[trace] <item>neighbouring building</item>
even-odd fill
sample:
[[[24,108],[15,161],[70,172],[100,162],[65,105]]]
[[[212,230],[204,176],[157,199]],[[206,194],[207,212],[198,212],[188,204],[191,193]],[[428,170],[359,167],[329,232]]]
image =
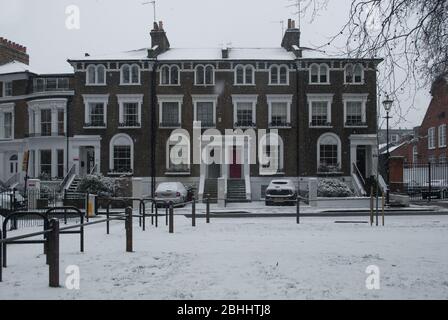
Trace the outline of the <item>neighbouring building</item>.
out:
[[[431,90],[432,98],[425,115],[420,126],[415,129],[415,133],[413,139],[406,141],[397,148],[391,152],[391,156],[400,156],[404,157],[404,161],[408,163],[446,163],[448,154],[447,151],[447,140],[448,110],[448,77],[445,75],[437,78],[433,83]]]
[[[13,110],[13,123],[20,122],[9,142],[0,139],[0,153],[8,143],[20,143],[23,150],[34,150],[33,168],[29,174],[37,177],[50,171],[52,177],[60,177],[59,167],[66,174],[82,176],[94,172],[117,177],[129,176],[143,178],[144,194],[150,194],[156,183],[163,181],[180,181],[195,185],[200,197],[209,192],[232,200],[253,200],[263,198],[265,189],[272,178],[285,177],[304,183],[310,177],[339,177],[358,190],[363,189],[359,182],[376,174],[377,162],[376,104],[377,70],[380,59],[357,59],[329,56],[323,52],[300,46],[300,29],[290,19],[280,47],[270,48],[176,48],[171,46],[162,23],[155,23],[151,32],[151,42],[147,48],[115,54],[96,56],[88,54],[68,59],[75,72],[70,75],[44,75],[24,69],[20,74],[24,79],[22,85],[13,83],[16,91],[10,96],[0,95],[0,110]],[[197,122],[201,122],[201,132],[211,128],[215,134],[223,134],[231,143],[213,147],[203,142],[200,149],[205,148],[211,157],[232,159],[231,163],[191,163],[198,151],[194,148]],[[249,129],[266,130],[264,137],[268,142],[277,133],[283,143],[276,146],[275,152],[268,143],[260,145],[266,155],[274,155],[279,170],[268,170],[269,164],[252,163],[253,151]],[[42,121],[48,126],[51,117],[51,132],[58,129],[58,107],[47,116],[45,104],[58,105],[64,113],[64,135],[53,136],[61,142],[51,143],[51,170],[47,166],[48,146],[37,144],[42,132]],[[39,78],[45,83],[54,78],[68,79],[66,90],[36,93],[33,88]],[[0,82],[8,82],[11,76],[9,68],[19,62],[11,62],[0,66]],[[190,136],[190,141],[171,141],[172,133],[179,129]],[[223,194],[217,194],[218,179],[225,182]],[[63,150],[64,161],[60,160],[58,150]],[[0,180],[9,179],[6,173]],[[50,143],[46,135],[45,143]]]

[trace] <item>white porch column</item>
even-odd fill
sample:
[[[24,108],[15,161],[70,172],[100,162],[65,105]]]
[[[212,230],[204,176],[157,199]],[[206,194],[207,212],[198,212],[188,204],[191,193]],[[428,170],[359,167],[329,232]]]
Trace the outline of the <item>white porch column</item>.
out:
[[[52,108],[51,111],[51,132],[53,136],[53,133],[57,134],[58,130],[58,113],[57,108]]]
[[[356,164],[357,154],[357,144],[356,144],[352,141],[351,140],[350,149],[350,174],[354,173],[353,172],[353,165]]]
[[[35,114],[34,119],[34,132],[36,135],[41,133],[40,121],[40,117],[41,115],[40,110],[36,110],[34,114]]]
[[[100,146],[95,146],[94,151],[95,155],[94,156],[95,160],[95,164],[97,167],[97,173],[101,173],[101,151]]]
[[[0,112],[0,138],[3,138],[5,135],[4,124],[3,126],[4,122],[4,113],[2,112]]]
[[[51,149],[51,177],[57,177],[57,150],[55,149]]]

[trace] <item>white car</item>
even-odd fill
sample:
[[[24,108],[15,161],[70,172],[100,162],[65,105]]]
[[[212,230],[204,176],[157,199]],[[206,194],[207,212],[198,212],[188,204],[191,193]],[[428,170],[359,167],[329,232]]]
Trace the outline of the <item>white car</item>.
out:
[[[286,179],[280,179],[278,180],[272,180],[266,190],[265,199],[265,203],[268,207],[268,205],[284,203],[290,204],[294,204],[297,199],[297,192],[296,187],[292,180]]]
[[[154,196],[156,202],[159,206],[163,206],[171,201],[175,204],[184,203],[187,199],[188,193],[186,187],[182,183],[178,182],[163,182],[158,185],[155,192],[155,198]]]

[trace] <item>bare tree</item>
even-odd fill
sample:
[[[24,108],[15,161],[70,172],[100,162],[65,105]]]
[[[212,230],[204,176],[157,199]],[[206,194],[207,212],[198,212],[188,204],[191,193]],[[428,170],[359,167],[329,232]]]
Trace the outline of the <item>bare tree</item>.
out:
[[[410,88],[409,93],[416,92],[418,88],[428,87],[438,76],[448,74],[448,0],[350,0],[351,4],[348,18],[341,27],[337,34],[332,35],[327,43],[316,46],[316,48],[325,50],[343,37],[345,41],[345,48],[339,48],[344,54],[354,58],[383,58],[380,91],[387,92],[392,96],[403,93],[406,88]],[[312,20],[318,12],[326,7],[329,0],[302,0],[302,8],[304,13],[311,13]],[[400,107],[396,114],[403,119],[412,110],[412,106]]]

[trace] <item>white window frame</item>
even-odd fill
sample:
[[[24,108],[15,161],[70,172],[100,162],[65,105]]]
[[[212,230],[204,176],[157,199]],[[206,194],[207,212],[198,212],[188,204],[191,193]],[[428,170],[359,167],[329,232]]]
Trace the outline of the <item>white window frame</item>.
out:
[[[157,97],[159,108],[159,129],[170,129],[177,128],[182,127],[182,111],[183,99],[183,95],[157,95]],[[179,112],[178,113],[178,119],[179,127],[178,126],[174,127],[160,126],[162,123],[162,119],[163,103],[165,103],[166,102],[174,102],[178,103]]]
[[[269,69],[269,85],[272,86],[288,86],[289,84],[290,79],[289,75],[290,71],[288,66],[284,64],[279,65],[275,64],[273,65],[271,65]],[[286,68],[286,83],[281,83],[280,80],[280,69],[282,68]],[[273,83],[272,80],[272,70],[275,66],[277,69],[277,83]]]
[[[107,80],[106,78],[107,74],[107,70],[105,65],[101,64],[96,64],[98,65],[92,64],[90,64],[86,69],[86,86],[104,86],[107,84]],[[94,68],[95,81],[91,83],[90,81],[89,83],[88,69],[90,68]],[[98,82],[98,70],[101,66],[102,67],[104,68],[104,72],[103,76],[104,82]]]
[[[13,81],[3,81],[3,97],[12,97],[13,95]],[[10,87],[11,92],[10,94],[6,94],[6,88],[7,84],[10,84],[11,88]]]
[[[367,126],[366,111],[366,107],[368,98],[368,94],[343,94],[344,116],[344,127],[347,128],[366,128]],[[347,125],[347,103],[349,102],[361,102],[361,113],[363,125]]]
[[[234,85],[237,86],[254,86],[255,84],[255,67],[252,65],[248,64],[244,65],[245,64],[239,64],[234,67]],[[243,83],[237,83],[237,71],[238,67],[243,67]],[[251,83],[247,83],[246,81],[246,77],[247,69],[250,68],[252,69],[252,81]]]
[[[111,138],[109,148],[109,174],[126,174],[126,172],[123,173],[114,172],[113,170],[114,162],[114,146],[119,145],[129,145],[131,149],[131,172],[127,172],[129,174],[133,174],[134,170],[134,144],[133,140],[128,134],[122,133],[118,133]],[[128,144],[118,143],[121,140],[119,139],[123,139],[127,140]]]
[[[307,94],[308,106],[309,121],[308,122],[310,128],[331,128],[332,126],[332,117],[331,108],[333,101],[333,94]],[[331,124],[327,126],[313,126],[311,125],[312,121],[312,103],[314,102],[327,102],[327,122]]]
[[[200,102],[211,102],[213,105],[213,127],[216,127],[216,110],[218,95],[192,95],[192,99],[194,111],[193,120],[195,125],[198,120],[197,119],[197,103]],[[202,124],[200,125],[205,128]]]
[[[197,86],[214,86],[215,84],[215,67],[211,64],[198,64],[200,65],[196,65],[194,71],[194,85]],[[211,67],[212,69],[212,83],[206,83],[206,69],[207,67]],[[199,84],[197,81],[198,79],[197,74],[198,76],[198,70],[196,70],[200,67],[203,67],[203,72],[204,82],[203,84]]]
[[[317,141],[317,171],[319,170],[320,164],[320,146],[322,141],[325,137],[330,136],[334,138],[336,138],[338,150],[337,151],[337,162],[339,166],[340,171],[342,167],[342,153],[341,146],[342,148],[341,140],[337,134],[331,132],[327,132],[320,135],[320,136]]]
[[[428,149],[431,150],[436,148],[435,139],[435,127],[430,127],[428,130],[428,138],[427,136],[428,142],[427,141],[428,146]]]
[[[139,65],[134,63],[135,64],[125,64],[120,67],[120,85],[122,86],[131,85],[140,85],[141,83],[141,69]],[[138,82],[132,82],[132,68],[136,66],[138,69]],[[129,83],[125,83],[124,80],[124,72],[123,70],[125,66],[129,67]]]
[[[438,127],[438,147],[440,148],[444,148],[448,145],[447,144],[446,138],[447,140],[446,131],[446,124],[443,124]]]
[[[174,64],[173,65],[163,64],[159,69],[159,86],[180,86],[180,68],[179,66]],[[171,69],[175,67],[176,67],[178,76],[177,75],[178,81],[176,84],[172,84],[171,77]],[[163,68],[168,68],[169,72],[168,77],[168,84],[163,84],[162,81],[162,72]]]
[[[268,126],[271,128],[291,128],[291,113],[292,99],[293,95],[280,95],[274,94],[272,95],[268,95],[266,96],[268,105]],[[286,122],[290,124],[289,126],[271,126],[270,123],[272,123],[272,104],[275,103],[286,103],[287,105],[287,118]]]
[[[166,164],[166,170],[165,175],[190,175],[191,165],[191,154],[189,141],[187,141],[179,143],[171,141],[170,140],[171,137],[168,137],[168,139],[166,143],[166,161],[165,166]],[[184,171],[178,170],[180,171],[173,170],[170,166],[170,161],[171,147],[173,146],[178,146],[185,148],[187,154],[185,158],[186,158],[187,164],[186,163],[187,169]]]
[[[124,121],[124,104],[127,103],[137,103],[138,105],[138,120],[139,126],[119,126],[119,130],[120,129],[141,128],[142,124],[141,122],[142,120],[141,112],[142,108],[143,100],[143,94],[117,94],[117,98],[119,106],[119,123],[123,123]]]
[[[312,85],[329,85],[330,83],[330,69],[328,64],[324,63],[319,63],[321,64],[316,63],[312,63],[309,67],[309,84]],[[318,81],[316,82],[312,82],[311,79],[311,75],[312,77],[311,71],[313,66],[317,66],[318,70],[318,74],[317,75],[318,77]],[[326,74],[326,82],[322,82],[320,81],[321,73],[321,66],[325,66],[327,71]]]
[[[361,85],[365,84],[365,70],[364,66],[360,63],[349,63],[344,66],[344,85],[349,85],[347,84],[354,85]],[[361,68],[361,82],[355,82],[355,68],[358,64]],[[352,81],[351,82],[347,82],[347,71],[348,67],[351,67],[353,71]]]
[[[85,108],[84,109],[85,114],[84,121],[84,129],[103,129],[107,128],[108,123],[107,122],[107,109],[109,98],[109,94],[85,94],[81,96],[83,96],[84,104]],[[91,103],[103,103],[104,105],[104,111],[103,115],[105,126],[90,127],[85,125],[86,124],[90,122],[90,115],[89,104]]]
[[[278,137],[278,141],[279,153],[278,161],[279,166],[277,171],[271,171],[263,165],[260,162],[259,169],[259,174],[263,176],[284,175],[285,173],[284,155],[285,149],[283,142],[280,135],[279,134],[267,133],[261,138],[260,145],[260,147],[265,149],[261,150],[264,154],[266,151],[266,147],[268,146],[267,141],[272,135],[273,139]]]
[[[0,141],[3,140],[13,140],[15,135],[14,133],[15,129],[15,120],[14,103],[8,103],[4,104],[0,104]],[[12,120],[11,127],[11,138],[5,138],[4,135],[4,127],[5,129],[4,122],[4,114],[7,113],[12,113],[12,117],[11,122]]]
[[[233,112],[233,124],[234,128],[237,121],[237,109],[238,103],[252,103],[252,121],[255,125],[255,127],[257,123],[256,120],[256,107],[258,99],[258,95],[246,95],[234,94],[233,96],[232,94]],[[245,127],[237,127],[240,128],[247,128]]]

